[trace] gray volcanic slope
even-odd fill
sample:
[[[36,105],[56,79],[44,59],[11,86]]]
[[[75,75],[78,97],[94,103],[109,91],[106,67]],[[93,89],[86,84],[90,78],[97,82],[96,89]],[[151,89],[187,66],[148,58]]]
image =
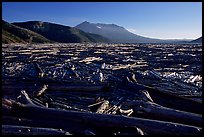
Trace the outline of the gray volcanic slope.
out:
[[[86,22],[81,23],[75,27],[81,30],[86,32],[100,35],[109,39],[113,42],[120,43],[155,43],[164,42],[164,40],[156,39],[154,39],[137,35],[130,32],[123,27],[113,24],[106,24],[96,23],[96,24],[85,21]]]

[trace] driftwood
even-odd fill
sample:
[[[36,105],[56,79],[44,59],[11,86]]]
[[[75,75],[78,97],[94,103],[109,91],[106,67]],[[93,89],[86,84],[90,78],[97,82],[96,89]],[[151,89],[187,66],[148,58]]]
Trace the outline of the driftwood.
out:
[[[97,110],[96,113],[102,114],[102,112],[103,114],[105,110],[108,109],[109,105],[109,101],[104,101],[101,105]]]
[[[87,108],[88,108],[88,106],[89,104],[94,102],[94,101],[87,99],[89,100],[86,100],[81,97],[65,97],[67,96],[63,97],[67,99],[65,100],[61,100],[57,98],[52,97],[53,101],[47,103],[52,104],[50,103],[55,102],[67,105],[73,104],[77,105],[81,105]]]
[[[89,134],[84,131],[86,130],[92,131],[96,132],[92,127],[87,124],[80,123],[80,126],[79,123],[75,123],[71,121],[70,121],[66,123],[50,120],[40,119],[34,119],[30,118],[28,119],[24,118],[20,118],[12,116],[3,116],[3,119],[2,124],[5,125],[13,125],[22,126],[35,127],[39,127],[50,128],[59,129],[59,128],[64,130],[65,131],[69,131],[69,133],[76,135],[84,135]]]
[[[30,99],[36,104],[44,106],[44,103],[40,100],[36,98],[34,98]],[[35,102],[36,102],[37,103],[35,103]]]
[[[95,102],[95,99],[94,99],[96,95],[91,98],[90,97],[88,98],[87,96],[83,96],[83,92],[81,96],[81,94],[76,94],[72,92],[73,93],[65,93],[61,92],[63,93],[58,93],[54,94],[56,93],[51,94],[47,94],[45,95],[55,100],[67,100],[72,101],[70,100],[77,101],[78,101],[86,103],[91,103]],[[62,99],[63,98],[65,99]]]
[[[123,114],[127,114],[127,116],[129,116],[133,113],[133,109],[123,110],[124,109],[119,109],[120,113]]]
[[[151,134],[174,135],[196,135],[202,133],[201,125],[202,117],[202,103],[201,92],[202,82],[201,69],[202,45],[186,45],[152,44],[107,44],[61,44],[43,44],[42,45],[32,44],[25,45],[21,44],[10,44],[2,45],[3,66],[2,70],[3,94],[2,106],[3,120],[3,126],[10,126],[8,129],[21,128],[24,126],[34,128],[42,128],[61,129],[75,135],[147,135]],[[190,77],[190,79],[178,76],[164,77],[172,72],[183,74]],[[150,70],[156,68],[159,73]],[[17,96],[23,90],[27,91],[21,93],[20,97]],[[128,82],[122,81],[125,77]],[[46,90],[45,85],[49,85]],[[95,60],[93,57],[99,57]],[[10,100],[3,100],[6,98]],[[1,131],[8,133],[4,130]],[[18,134],[24,134],[23,132]]]
[[[147,100],[143,101],[135,101],[135,102],[137,106],[133,108],[135,109],[133,110],[139,111],[137,110],[141,111],[142,109],[142,117],[153,119],[154,118],[158,120],[161,120],[175,122],[184,124],[188,124],[197,126],[201,126],[202,122],[202,116],[198,114],[182,111],[165,107],[164,107],[153,102],[152,98],[151,97],[148,92],[149,91],[143,90],[139,90],[140,94],[142,94],[144,100],[145,99]]]
[[[75,86],[65,85],[67,86],[63,85],[59,86],[60,85],[56,86],[50,85],[48,89],[51,91],[51,90],[66,91],[85,91],[83,92],[88,91],[102,91],[104,88],[104,86],[96,85],[83,85],[79,86],[81,85]]]
[[[202,113],[202,103],[201,103],[178,96],[155,89],[151,87],[136,83],[133,83],[128,82],[124,83],[126,84],[125,88],[135,93],[138,93],[139,90],[147,90],[153,101],[158,104],[162,106],[163,106],[174,109],[178,109],[178,110],[190,112],[200,114]]]
[[[119,105],[121,102],[123,98],[124,97],[122,97],[118,99],[118,101],[114,103],[115,104],[111,106],[113,107],[109,107],[104,113],[105,114],[113,114],[113,115],[117,114],[118,110],[120,110],[121,106],[122,105]],[[112,103],[112,102],[111,101],[111,103]]]
[[[45,105],[40,103],[37,101],[33,99],[31,99],[32,102],[37,105],[40,106],[44,107]]]
[[[47,90],[48,86],[49,85],[43,85],[42,89],[41,89],[33,94],[35,95],[33,96],[40,96],[41,95]]]
[[[108,127],[112,127],[112,126],[116,127],[131,126],[135,126],[140,128],[146,132],[150,134],[163,134],[178,135],[182,134],[191,135],[196,135],[201,134],[201,129],[197,127],[184,125],[170,122],[168,122],[153,120],[138,118],[132,118],[124,116],[120,116],[101,114],[86,113],[84,112],[67,111],[37,107],[29,106],[21,106],[17,105],[19,106],[12,107],[12,112],[21,117],[36,119],[41,120],[39,119],[44,119],[62,122],[65,123],[71,121],[79,123],[82,121],[85,123],[98,126]]]
[[[81,96],[91,98],[97,98],[95,97],[100,96],[104,95],[105,97],[106,93],[105,96],[102,92],[98,92],[94,93],[92,91],[90,92],[86,91],[88,92],[79,91],[75,92],[77,91],[62,92],[60,91],[56,91],[54,92],[50,92],[47,94],[45,95],[49,96],[56,97],[56,96],[61,98],[64,97],[72,96],[72,97],[76,96],[75,97],[77,96]]]
[[[64,109],[77,111],[88,112],[88,110],[82,109],[77,108],[72,106],[68,106],[68,105],[56,102],[51,102],[50,106],[51,105],[57,107],[55,108],[60,108]]]
[[[154,102],[147,90],[139,90],[139,91],[141,94],[143,99],[147,101]]]
[[[10,125],[26,126],[31,127],[41,127],[58,129],[59,127],[63,130],[65,131],[69,131],[69,133],[76,135],[94,135],[92,134],[107,135],[109,134],[114,135],[125,135],[123,134],[129,135],[127,134],[134,135],[141,135],[146,134],[142,130],[136,127],[125,127],[127,126],[117,128],[115,127],[108,127],[92,126],[86,123],[78,123],[70,121],[65,124],[66,123],[49,120],[34,120],[22,118],[18,118],[14,117],[3,116],[3,122],[2,120],[3,125],[9,124]]]
[[[113,106],[109,108],[109,109],[104,112],[104,114],[111,114],[115,115],[120,108],[122,106],[118,106],[114,105]]]
[[[29,96],[28,95],[25,90],[22,90],[21,93],[21,98],[23,102],[26,102],[24,103],[32,106],[36,106],[31,100]]]
[[[97,114],[82,112],[68,111],[52,109],[45,108],[39,107],[30,102],[28,97],[25,92],[22,92],[22,95],[25,95],[26,102],[30,104],[24,105],[13,103],[11,107],[12,114],[16,115],[20,117],[36,119],[41,120],[39,119],[46,120],[51,120],[65,123],[70,121],[80,123],[82,120],[84,124],[85,123],[95,126],[112,127],[116,127],[133,126],[141,128],[142,130],[148,134],[163,134],[178,135],[182,134],[187,135],[198,135],[202,132],[200,128],[193,126],[184,125],[176,123],[168,122],[138,118],[132,118],[124,116],[119,116],[103,114]]]
[[[103,101],[100,101],[90,105],[87,107],[93,107],[101,104],[104,103],[104,99]]]
[[[39,64],[35,62],[34,64],[37,69],[39,73],[38,72],[39,77],[43,77],[45,74]]]
[[[2,131],[3,135],[20,135],[18,134],[25,135],[72,135],[68,132],[62,131],[58,129],[45,128],[29,127],[24,126],[8,125],[2,125]]]
[[[182,111],[169,108],[161,106],[157,104],[152,102],[137,101],[133,101],[129,103],[129,105],[134,106],[135,103],[135,107],[133,107],[134,112],[136,112],[135,116],[141,116],[145,118],[151,119],[155,119],[165,121],[174,122],[184,124],[197,126],[201,127],[202,125],[202,115]]]

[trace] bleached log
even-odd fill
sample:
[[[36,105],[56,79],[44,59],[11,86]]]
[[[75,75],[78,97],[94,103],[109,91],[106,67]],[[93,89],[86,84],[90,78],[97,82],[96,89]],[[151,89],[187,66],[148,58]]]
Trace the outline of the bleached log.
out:
[[[170,108],[179,110],[184,111],[200,114],[202,113],[202,103],[201,103],[178,96],[165,92],[158,90],[148,86],[137,83],[131,83],[126,81],[126,86],[123,86],[130,91],[135,92],[133,93],[138,93],[139,90],[147,90],[153,101],[157,104]]]
[[[49,85],[43,85],[42,89],[38,90],[40,91],[35,92],[34,96],[40,96],[41,95],[47,90],[48,86]]]
[[[118,106],[114,105],[113,106],[109,108],[109,109],[104,112],[104,114],[110,114],[114,115],[117,114],[118,111],[121,107],[121,105]]]
[[[39,100],[41,99],[35,98],[30,99],[33,101],[34,99],[34,101],[39,103],[40,104],[44,106],[44,105],[43,101]]]
[[[165,121],[174,122],[184,124],[197,126],[201,127],[202,123],[202,115],[197,114],[173,109],[165,107],[162,106],[152,102],[136,101],[135,101],[130,105],[134,106],[133,104],[135,103],[136,106],[134,107],[133,108],[134,111],[139,113],[141,116],[142,117],[150,119],[155,119]]]
[[[90,105],[87,107],[92,107],[103,103],[105,101],[100,101],[98,102]]]
[[[124,109],[119,109],[119,110],[121,114],[125,114],[125,115],[129,116],[133,113],[133,109],[123,110]]]
[[[25,104],[33,106],[36,106],[31,100],[29,96],[28,95],[25,90],[22,90],[21,93],[21,99]]]
[[[68,105],[56,102],[51,102],[50,106],[51,105],[57,108],[59,108],[59,107],[64,109],[77,111],[88,112],[88,110],[76,108],[77,107],[68,106]]]
[[[144,99],[151,102],[154,102],[147,90],[139,90],[139,91],[141,94],[143,98]]]
[[[35,104],[39,106],[45,107],[46,106],[33,99],[30,100]]]
[[[145,132],[148,134],[160,134],[179,135],[198,135],[202,134],[201,128],[200,128],[193,126],[186,125],[175,123],[163,121],[154,120],[139,118],[135,118],[131,117],[121,116],[102,114],[98,114],[82,112],[68,111],[61,110],[55,109],[51,109],[33,106],[27,105],[28,106],[23,106],[19,104],[13,104],[12,106],[12,110],[13,114],[19,116],[19,117],[30,118],[39,120],[41,120],[39,119],[56,121],[65,123],[70,121],[80,123],[83,121],[83,123],[87,123],[87,124],[95,126],[108,127],[118,127],[131,126],[135,126],[140,128]]]
[[[97,113],[101,114],[105,112],[105,111],[109,106],[109,101],[104,101],[101,105],[97,110],[96,113]]]

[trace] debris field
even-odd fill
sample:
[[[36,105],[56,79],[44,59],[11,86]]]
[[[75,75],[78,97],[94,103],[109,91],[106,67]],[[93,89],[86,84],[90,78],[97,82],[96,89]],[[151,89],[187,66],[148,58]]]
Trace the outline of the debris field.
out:
[[[90,135],[202,135],[202,45],[194,44],[115,44],[93,43],[71,43],[69,44],[58,43],[54,44],[2,44],[2,134],[6,135]]]

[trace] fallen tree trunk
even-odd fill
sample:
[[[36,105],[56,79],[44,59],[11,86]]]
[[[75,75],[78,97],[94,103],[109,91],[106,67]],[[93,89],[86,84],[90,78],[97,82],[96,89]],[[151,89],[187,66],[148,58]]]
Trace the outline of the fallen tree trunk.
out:
[[[65,131],[67,131],[71,134],[76,135],[121,135],[125,134],[128,135],[141,135],[145,134],[142,130],[136,127],[123,127],[117,128],[111,127],[107,127],[93,126],[86,123],[68,122],[65,124],[61,122],[49,120],[37,120],[25,119],[14,117],[3,116],[3,119],[2,124],[5,125],[15,125],[20,126],[37,127],[50,128],[59,129],[59,128]]]
[[[125,84],[127,86],[122,86],[129,90],[139,94],[138,90],[147,90],[151,97],[154,102],[162,106],[168,107],[169,108],[176,109],[189,112],[200,114],[202,114],[202,103],[191,100],[178,96],[165,92],[163,92],[161,91],[148,86],[143,85],[138,83],[133,83],[126,81]]]
[[[33,106],[27,105],[13,104],[11,109],[12,113],[13,114],[23,118],[28,118],[40,120],[40,119],[44,120],[48,120],[61,122],[65,124],[68,122],[75,122],[80,123],[82,122],[91,125],[95,126],[108,127],[125,127],[123,126],[132,127],[138,127],[148,134],[159,134],[180,135],[200,135],[202,132],[200,128],[193,126],[191,126],[180,124],[169,122],[159,121],[140,118],[133,118],[131,117],[111,115],[103,114],[88,113],[84,112],[67,111],[55,109],[51,109]]]
[[[59,129],[63,129],[65,131],[69,131],[69,133],[76,135],[86,135],[86,132],[84,131],[88,130],[91,131],[96,132],[92,127],[86,124],[80,123],[81,124],[72,122],[71,121],[66,123],[50,120],[39,119],[34,119],[28,118],[30,119],[22,118],[7,116],[3,116],[2,120],[2,124],[5,125],[16,125],[20,126],[37,127],[50,128]]]
[[[132,104],[130,103],[133,107],[136,114],[136,116],[140,116],[144,118],[153,119],[155,119],[165,121],[173,122],[190,125],[197,126],[201,127],[202,125],[202,115],[182,111],[169,108],[161,106],[157,104],[152,102],[136,101],[132,101]],[[135,106],[134,105],[135,103]]]
[[[72,135],[69,133],[64,131],[60,131],[59,129],[46,128],[32,127],[23,126],[9,125],[2,125],[2,135]]]
[[[56,102],[51,102],[50,106],[51,104],[51,107],[55,106],[53,107],[60,108],[70,110],[79,111],[88,112],[88,110],[82,109],[77,108],[72,106],[68,106],[68,105]]]
[[[78,85],[80,86],[72,85],[74,86],[70,85],[66,85],[68,86],[63,85],[59,86],[50,85],[48,88],[50,92],[51,90],[66,91],[101,91],[105,88],[104,86],[96,85],[80,85],[82,86]]]

